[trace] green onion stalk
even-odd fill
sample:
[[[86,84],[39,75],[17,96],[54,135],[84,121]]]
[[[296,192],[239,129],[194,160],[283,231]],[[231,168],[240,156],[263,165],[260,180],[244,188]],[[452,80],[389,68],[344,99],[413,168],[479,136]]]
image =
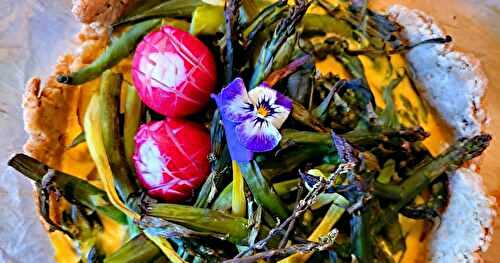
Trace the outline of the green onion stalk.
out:
[[[248,235],[249,231],[247,228],[247,219],[240,217],[209,209],[199,208],[183,205],[160,203],[162,204],[154,204],[148,207],[146,213],[147,215],[161,218],[168,221],[177,223],[195,230],[205,232],[211,232],[226,235],[229,241],[239,244],[243,244]]]
[[[111,204],[105,192],[86,181],[59,171],[51,169],[47,166],[39,161],[24,154],[17,154],[9,160],[8,165],[12,167],[25,176],[39,184],[40,184],[45,176],[50,176],[52,183],[69,202],[77,205],[81,205],[89,209],[97,212],[110,218],[119,223],[123,224],[127,224],[127,218],[121,211]]]

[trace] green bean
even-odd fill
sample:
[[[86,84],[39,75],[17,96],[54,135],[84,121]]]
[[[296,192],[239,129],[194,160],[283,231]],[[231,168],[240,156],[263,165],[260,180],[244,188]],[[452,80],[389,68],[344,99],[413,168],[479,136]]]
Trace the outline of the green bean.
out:
[[[41,183],[44,176],[52,176],[52,181],[56,187],[66,199],[70,202],[78,205],[82,205],[89,209],[94,210],[120,223],[125,224],[127,223],[127,218],[123,213],[111,204],[105,192],[84,180],[56,170],[52,170],[47,166],[35,159],[23,154],[18,154],[9,160],[8,165],[12,167],[24,175],[37,183]]]
[[[100,56],[90,64],[75,72],[73,72],[68,75],[60,75],[56,78],[58,82],[70,85],[79,85],[99,77],[105,70],[109,69],[119,63],[123,59],[130,55],[130,54],[135,48],[137,44],[142,38],[145,35],[160,24],[159,18],[154,20],[144,21],[133,26],[127,31],[122,34],[119,38],[112,42]]]
[[[126,201],[130,194],[136,191],[136,189],[130,176],[130,171],[124,154],[124,150],[120,136],[119,113],[120,108],[119,104],[122,82],[122,75],[113,73],[109,69],[102,74],[99,91],[100,115],[100,119],[102,130],[102,136],[103,142],[115,180],[117,189],[121,196],[122,200]]]
[[[193,12],[198,6],[205,5],[202,0],[169,0],[162,3],[142,12],[143,13],[132,15],[125,17],[111,26],[116,27],[122,25],[150,19],[153,18],[163,18],[167,17],[171,18],[184,17],[191,17]]]
[[[141,119],[143,107],[142,103],[140,99],[134,86],[130,85],[126,85],[127,91],[125,106],[124,129],[124,138],[123,140],[126,160],[131,168],[135,167],[134,166],[132,158],[135,148],[134,137],[138,129]]]
[[[141,234],[135,237],[127,242],[119,249],[111,255],[104,259],[104,263],[139,263],[152,262],[159,258],[163,257],[161,252],[159,248],[150,240]]]

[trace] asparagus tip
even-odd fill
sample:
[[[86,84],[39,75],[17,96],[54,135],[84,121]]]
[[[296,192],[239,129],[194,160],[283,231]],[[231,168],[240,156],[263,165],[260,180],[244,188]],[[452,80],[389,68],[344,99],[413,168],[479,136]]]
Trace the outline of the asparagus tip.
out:
[[[469,139],[465,139],[464,144],[465,142],[465,149],[467,149],[469,157],[468,159],[471,159],[476,157],[482,154],[482,153],[489,145],[493,137],[489,134],[480,134]]]

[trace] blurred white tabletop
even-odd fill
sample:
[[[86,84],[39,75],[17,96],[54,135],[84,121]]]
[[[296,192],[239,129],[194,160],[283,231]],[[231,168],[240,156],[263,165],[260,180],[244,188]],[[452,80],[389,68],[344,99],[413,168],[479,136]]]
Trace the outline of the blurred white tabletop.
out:
[[[58,56],[69,49],[70,41],[80,27],[74,20],[71,13],[71,0],[0,0],[0,173],[0,262],[53,262],[52,250],[46,234],[42,227],[34,209],[31,182],[6,167],[6,161],[13,153],[22,151],[22,146],[26,138],[23,126],[21,106],[22,94],[25,82],[33,76],[48,76]]]

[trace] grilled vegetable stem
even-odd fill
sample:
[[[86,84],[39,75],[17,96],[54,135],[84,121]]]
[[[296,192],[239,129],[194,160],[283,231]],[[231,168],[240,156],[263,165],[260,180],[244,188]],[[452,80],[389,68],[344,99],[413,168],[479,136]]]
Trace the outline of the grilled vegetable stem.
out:
[[[444,153],[440,155],[430,162],[424,161],[424,165],[417,165],[417,168],[408,173],[409,177],[400,184],[399,188],[401,192],[399,201],[389,206],[386,210],[387,215],[396,213],[414,199],[418,195],[421,193],[424,188],[428,186],[441,175],[445,172],[455,169],[467,161],[479,155],[488,147],[492,137],[487,134],[482,134],[471,138],[461,140],[453,145]],[[372,228],[375,233],[381,230],[386,224],[390,224],[393,220],[390,219],[386,220],[381,220]],[[374,187],[378,187],[377,183]],[[379,189],[379,191],[383,191],[383,189]]]
[[[35,159],[23,154],[17,154],[9,160],[8,165],[12,167],[25,176],[38,183],[41,183],[43,177],[50,171],[55,174],[52,178],[52,182],[63,196],[70,202],[78,205],[82,205],[87,208],[98,212],[109,217],[119,223],[126,224],[127,222],[126,216],[119,210],[111,204],[105,192],[86,181],[59,171],[50,169],[49,167]]]
[[[228,235],[228,240],[234,242],[243,244],[244,241],[248,234],[248,229],[246,228],[247,220],[244,218],[234,216],[224,213],[208,209],[196,208],[190,206],[171,204],[154,204],[149,206],[146,212],[148,215],[158,217],[173,222],[201,231],[219,233]]]
[[[131,174],[126,159],[120,133],[119,117],[119,102],[122,83],[122,75],[113,73],[109,70],[105,71],[101,77],[99,91],[100,119],[102,130],[102,138],[105,150],[108,157],[110,166],[113,173],[118,191],[122,200],[126,201],[131,193],[136,192],[136,186],[130,176]]]
[[[427,186],[445,172],[459,167],[465,162],[478,156],[488,147],[492,137],[487,134],[481,134],[469,139],[465,139],[458,142],[449,148],[446,152],[439,156],[432,162],[409,173],[409,178],[404,181],[400,186],[402,190],[401,199],[397,204],[392,207],[395,210],[399,210],[419,194],[424,187]]]
[[[92,158],[96,164],[97,171],[106,192],[111,203],[129,217],[135,220],[141,216],[130,209],[125,205],[123,200],[120,199],[116,191],[115,185],[115,181],[106,153],[103,141],[99,112],[100,109],[99,104],[99,99],[98,95],[94,95],[89,104],[88,109],[85,115],[84,124],[84,128],[89,151]]]

